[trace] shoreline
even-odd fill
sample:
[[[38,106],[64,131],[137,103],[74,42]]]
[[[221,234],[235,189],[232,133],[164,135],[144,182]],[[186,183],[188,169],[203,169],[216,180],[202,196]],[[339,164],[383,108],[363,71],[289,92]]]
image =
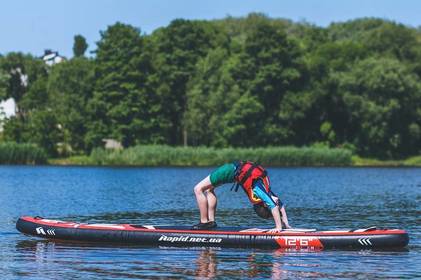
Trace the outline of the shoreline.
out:
[[[83,154],[61,157],[48,156],[43,150],[32,144],[0,143],[0,164],[13,165],[18,164],[64,166],[99,166],[122,167],[210,167],[215,166],[238,159],[253,161],[267,167],[421,167],[421,154],[402,159],[386,160],[362,157],[345,148],[280,146],[274,147],[239,148],[188,147],[160,145],[140,145],[121,149],[109,150],[101,148],[94,149],[89,155]]]
[[[368,158],[362,158],[358,156],[353,156],[351,165],[323,165],[322,163],[315,165],[273,165],[269,164],[264,166],[271,167],[294,168],[325,168],[327,167],[338,168],[342,167],[347,168],[351,167],[356,168],[421,168],[421,156],[408,158],[403,160],[383,160]],[[118,164],[97,164],[90,162],[90,156],[73,156],[75,157],[59,158],[49,158],[46,164],[36,164],[38,167],[43,165],[48,166],[91,167],[117,167],[126,168],[131,167],[135,168],[140,167],[167,167],[182,168],[193,167],[204,168],[217,166],[215,165],[182,165],[172,164],[162,165]],[[416,161],[412,163],[415,157]]]

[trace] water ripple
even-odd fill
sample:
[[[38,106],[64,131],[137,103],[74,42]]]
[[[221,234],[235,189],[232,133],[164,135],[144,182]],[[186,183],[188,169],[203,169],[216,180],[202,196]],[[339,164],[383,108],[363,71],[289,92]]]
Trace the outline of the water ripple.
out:
[[[269,170],[274,191],[280,194],[287,207],[292,225],[299,227],[325,229],[347,229],[374,226],[390,228],[405,228],[410,234],[410,244],[406,250],[392,251],[367,250],[357,251],[287,252],[279,250],[197,248],[156,248],[137,246],[114,246],[47,241],[21,235],[15,229],[15,222],[20,215],[38,215],[50,218],[94,223],[169,224],[189,225],[198,222],[198,213],[192,190],[195,183],[210,172],[211,168],[89,168],[15,167],[0,167],[0,240],[2,247],[0,254],[0,268],[4,279],[163,279],[205,279],[218,278],[241,279],[269,278],[278,279],[412,279],[421,277],[421,169],[407,168],[393,169],[373,168],[273,168]],[[262,220],[255,216],[243,193],[229,192],[229,187],[221,187],[216,190],[219,199],[217,215],[217,223],[222,226],[271,226],[271,221]]]

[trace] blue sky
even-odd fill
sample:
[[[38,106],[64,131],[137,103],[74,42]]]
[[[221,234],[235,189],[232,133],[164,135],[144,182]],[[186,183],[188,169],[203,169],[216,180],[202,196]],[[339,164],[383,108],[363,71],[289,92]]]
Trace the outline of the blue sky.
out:
[[[235,16],[244,16],[251,12],[261,12],[271,17],[291,19],[295,21],[305,20],[320,26],[326,26],[332,22],[344,21],[361,17],[378,17],[394,20],[415,27],[421,26],[421,1],[413,0],[208,0],[113,0],[15,0],[11,1],[2,1],[0,12],[0,55],[12,51],[20,51],[40,56],[46,48],[56,50],[67,57],[72,56],[73,35],[82,34],[87,40],[91,50],[95,49],[95,42],[100,39],[99,30],[105,30],[107,26],[119,21],[139,27],[143,32],[149,33],[159,27],[168,25],[170,21],[176,18],[197,19],[211,19],[222,18],[228,15]]]

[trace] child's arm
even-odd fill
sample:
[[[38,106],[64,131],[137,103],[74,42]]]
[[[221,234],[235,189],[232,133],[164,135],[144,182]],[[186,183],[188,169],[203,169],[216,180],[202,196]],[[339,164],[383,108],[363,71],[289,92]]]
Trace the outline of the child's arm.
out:
[[[272,229],[267,232],[271,233],[275,233],[283,231],[282,230],[282,224],[281,217],[280,213],[279,206],[276,206],[271,210],[275,224],[275,228]]]
[[[289,229],[290,228],[292,227],[289,224],[287,215],[284,205],[282,205],[281,209],[280,207],[281,218],[282,216],[282,221],[285,225],[285,227]]]
[[[289,224],[288,217],[285,208],[283,204],[277,196],[272,193],[271,194],[272,199],[276,202],[279,207],[279,210],[281,214],[281,217],[283,224],[284,222],[285,228],[291,228],[291,226]]]

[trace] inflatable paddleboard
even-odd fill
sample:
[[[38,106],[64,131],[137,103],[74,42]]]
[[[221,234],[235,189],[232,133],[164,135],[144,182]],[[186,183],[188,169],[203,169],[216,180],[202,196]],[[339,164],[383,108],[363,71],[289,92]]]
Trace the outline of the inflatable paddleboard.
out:
[[[219,227],[209,230],[192,230],[190,226],[164,226],[121,224],[90,224],[55,220],[27,216],[19,218],[15,227],[22,233],[48,239],[73,241],[130,244],[160,246],[187,246],[234,247],[290,249],[302,250],[345,249],[367,249],[376,248],[380,249],[395,248],[401,248],[407,246],[409,241],[408,233],[404,230],[394,229],[380,229],[373,227],[354,230],[341,230],[319,231],[312,229],[293,229],[285,230],[279,233],[268,233],[268,229],[229,227]]]

